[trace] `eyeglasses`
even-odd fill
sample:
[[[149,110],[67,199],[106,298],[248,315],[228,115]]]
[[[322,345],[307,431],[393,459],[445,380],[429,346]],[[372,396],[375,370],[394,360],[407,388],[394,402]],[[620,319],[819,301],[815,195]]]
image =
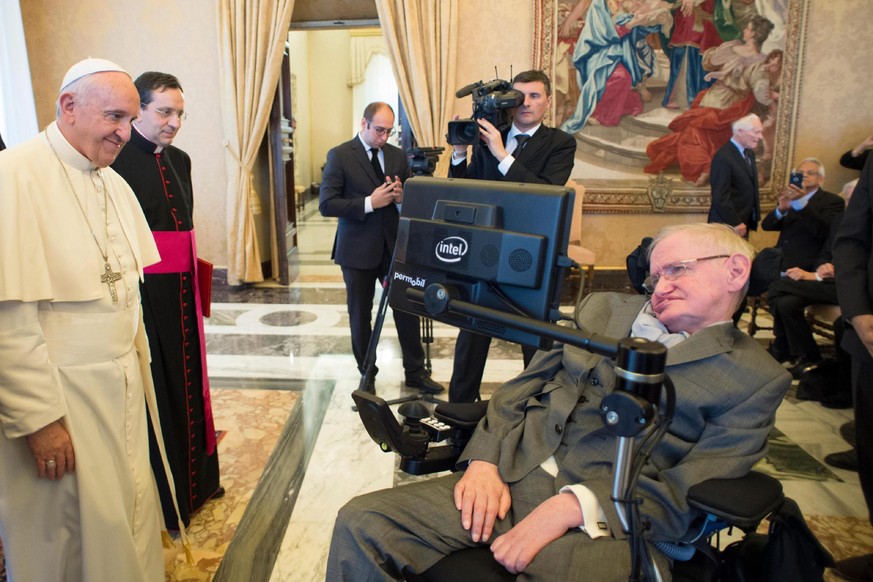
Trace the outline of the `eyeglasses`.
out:
[[[188,117],[188,113],[182,110],[176,110],[172,108],[155,108],[154,110],[158,115],[160,117],[164,119],[168,119],[174,116],[178,117],[180,121],[185,121]],[[147,107],[147,104],[142,104],[143,108]]]
[[[660,279],[663,278],[669,281],[674,281],[687,273],[689,265],[698,262],[722,258],[729,258],[730,255],[723,254],[693,259],[683,260],[666,266],[662,269],[660,274],[653,273],[646,278],[643,284],[644,289],[649,293],[653,293]]]
[[[367,127],[374,130],[379,136],[384,135],[389,137],[395,133],[395,129],[391,128],[385,128],[373,125],[368,122]]]

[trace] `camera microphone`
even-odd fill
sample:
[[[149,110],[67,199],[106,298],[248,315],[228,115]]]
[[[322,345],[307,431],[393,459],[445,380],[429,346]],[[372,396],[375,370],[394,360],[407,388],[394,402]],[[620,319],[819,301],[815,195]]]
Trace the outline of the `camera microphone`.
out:
[[[462,98],[472,94],[474,90],[478,87],[482,85],[482,81],[479,81],[465,86],[455,92],[456,98]]]

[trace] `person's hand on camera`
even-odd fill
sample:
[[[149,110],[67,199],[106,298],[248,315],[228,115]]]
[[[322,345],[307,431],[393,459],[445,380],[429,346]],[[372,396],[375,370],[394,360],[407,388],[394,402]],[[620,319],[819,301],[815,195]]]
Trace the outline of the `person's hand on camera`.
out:
[[[395,202],[395,184],[387,180],[373,191],[370,196],[371,203],[374,210],[384,207],[394,202]]]
[[[791,202],[805,195],[805,192],[793,184],[788,184],[781,190],[777,203],[777,209],[783,213],[789,210]]]
[[[470,531],[472,542],[485,542],[489,540],[496,519],[504,519],[511,505],[511,499],[508,485],[503,482],[496,465],[485,461],[473,460],[454,488],[454,500],[456,508],[461,512],[461,521],[464,529]]]
[[[485,119],[477,119],[480,129],[480,134],[484,143],[495,158],[497,159],[498,163],[503,161],[508,155],[506,151],[500,131],[490,122]]]

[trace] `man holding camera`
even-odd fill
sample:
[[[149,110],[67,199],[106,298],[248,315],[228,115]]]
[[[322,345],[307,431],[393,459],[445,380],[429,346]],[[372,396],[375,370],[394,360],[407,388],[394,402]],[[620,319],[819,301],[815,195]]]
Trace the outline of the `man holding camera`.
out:
[[[781,270],[786,278],[796,281],[801,280],[807,273],[816,273],[816,262],[828,238],[833,220],[844,210],[845,204],[842,198],[821,188],[825,178],[825,169],[821,162],[814,158],[805,158],[791,174],[798,177],[791,182],[799,182],[800,186],[790,182],[780,193],[776,208],[762,219],[762,230],[780,232],[776,247],[782,249],[783,255]],[[804,318],[802,310],[791,315],[791,309],[780,309],[785,283],[781,280],[771,284],[768,295],[774,297],[769,306],[774,318],[774,330],[775,338],[770,350],[772,355],[779,361],[796,360],[796,373],[821,360],[819,349],[810,334],[805,334],[806,342],[802,341],[805,322],[796,320]]]
[[[350,321],[352,348],[359,370],[363,376],[366,354],[372,333],[371,316],[376,283],[387,276],[397,235],[399,216],[399,205],[403,199],[403,182],[411,175],[405,152],[386,142],[394,132],[394,111],[387,103],[373,102],[365,108],[359,134],[351,140],[332,149],[328,153],[320,190],[319,209],[323,216],[340,218],[331,258],[341,267],[347,291],[347,305]],[[402,354],[406,386],[432,393],[442,392],[444,387],[432,380],[424,365],[424,353],[421,343],[419,317],[394,310],[394,319]],[[365,389],[373,394],[375,373]]]
[[[513,79],[512,88],[523,94],[525,100],[515,109],[512,126],[502,132],[486,119],[477,119],[480,129],[481,143],[473,147],[472,157],[467,161],[467,145],[453,145],[452,163],[449,173],[450,177],[502,181],[564,185],[568,180],[573,167],[576,147],[575,139],[561,130],[545,126],[542,122],[551,106],[550,81],[543,71],[531,70],[520,73]],[[450,402],[474,402],[478,397],[491,338],[463,330],[459,333],[455,350],[454,367],[449,392]],[[523,347],[524,365],[528,365],[536,349]]]

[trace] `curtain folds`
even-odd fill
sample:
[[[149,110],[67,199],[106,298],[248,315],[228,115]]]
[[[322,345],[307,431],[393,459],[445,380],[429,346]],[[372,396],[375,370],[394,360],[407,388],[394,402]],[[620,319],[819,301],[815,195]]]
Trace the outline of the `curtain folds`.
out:
[[[426,147],[445,146],[445,133],[452,114],[456,80],[458,0],[376,0],[379,18],[400,92],[401,99],[419,146]],[[444,176],[449,162],[451,148],[446,149],[435,174]]]
[[[261,211],[257,194],[253,186],[252,169],[268,123],[270,110],[281,71],[281,66],[293,8],[294,0],[219,0],[219,54],[224,142],[227,151],[228,182],[227,197],[227,241],[228,283],[232,285],[262,281],[261,259],[255,231],[254,216]]]

